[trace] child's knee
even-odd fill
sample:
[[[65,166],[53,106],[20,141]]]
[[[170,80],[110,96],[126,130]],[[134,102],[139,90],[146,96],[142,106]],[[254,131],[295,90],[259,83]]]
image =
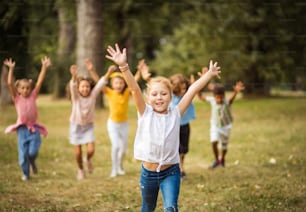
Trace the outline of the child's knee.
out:
[[[227,143],[223,142],[225,143],[221,143],[221,149],[223,150],[227,150],[228,148],[228,143],[226,142]]]

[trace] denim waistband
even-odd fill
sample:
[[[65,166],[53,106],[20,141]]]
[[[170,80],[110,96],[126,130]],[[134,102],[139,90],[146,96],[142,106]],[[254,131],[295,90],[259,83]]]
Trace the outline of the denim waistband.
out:
[[[159,172],[149,170],[145,168],[143,164],[142,165],[142,172],[144,172],[149,175],[151,176],[155,176],[153,175],[157,176],[166,175],[172,172],[178,170],[179,172],[179,163],[175,164],[172,165],[166,169]]]

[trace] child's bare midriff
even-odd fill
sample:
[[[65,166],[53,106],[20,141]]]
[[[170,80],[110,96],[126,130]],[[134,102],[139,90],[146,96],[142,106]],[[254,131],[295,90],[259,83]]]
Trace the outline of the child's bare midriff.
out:
[[[143,162],[144,167],[148,170],[152,171],[156,171],[159,165],[159,163],[153,163],[147,162]],[[160,171],[162,171],[172,166],[174,164],[164,164],[166,165],[162,165],[160,168]]]

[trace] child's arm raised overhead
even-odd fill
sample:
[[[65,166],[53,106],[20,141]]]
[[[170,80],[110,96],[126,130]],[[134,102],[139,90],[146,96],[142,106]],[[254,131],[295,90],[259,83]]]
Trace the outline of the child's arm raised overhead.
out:
[[[201,72],[198,72],[198,76],[200,76],[200,77],[205,74],[208,70],[208,68],[206,67],[202,67],[202,68]],[[206,96],[200,91],[198,94],[198,98],[203,101],[205,102],[206,100]],[[208,83],[207,88],[208,86],[208,90],[212,91],[214,86],[214,84],[212,83]]]
[[[233,93],[231,97],[229,99],[229,104],[232,104],[235,99],[237,94],[241,91],[245,89],[244,84],[240,81],[238,81],[233,87]]]
[[[15,65],[15,62],[10,58],[4,60],[4,64],[8,66],[9,67],[8,80],[8,85],[12,98],[14,99],[16,95],[16,91],[14,85],[13,73]]]
[[[41,88],[43,81],[45,77],[46,73],[48,67],[51,66],[51,62],[50,58],[45,56],[45,57],[41,59],[42,66],[41,69],[40,73],[38,77],[37,83],[36,84],[35,89],[37,93],[38,95]]]
[[[95,83],[97,83],[100,79],[92,63],[89,59],[86,59],[85,63],[88,70],[91,76]],[[108,69],[106,73],[103,77],[104,77],[104,81],[107,82],[110,76],[113,72],[117,70],[117,67],[114,65],[112,65],[108,67]],[[104,93],[106,92],[106,84],[103,84],[102,88],[101,88]]]
[[[85,62],[86,67],[89,72],[91,77],[96,84],[99,80],[99,77],[95,69],[95,68],[90,59],[86,59]]]
[[[115,44],[115,50],[113,47],[109,46],[108,45],[107,52],[110,54],[105,57],[118,65],[131,92],[134,99],[137,110],[140,115],[143,115],[146,105],[145,106],[145,101],[140,88],[129,68],[127,61],[126,50],[125,48],[121,51],[118,45],[119,44]]]
[[[220,68],[221,67],[217,67],[217,62],[213,63],[213,61],[210,61],[210,64],[209,69],[206,73],[201,75],[201,77],[192,84],[188,89],[186,93],[178,104],[180,114],[183,114],[193,99],[195,95],[199,93],[202,88],[208,83],[211,78],[216,76],[216,77],[220,78],[219,74],[221,73]]]
[[[144,59],[140,60],[137,67],[141,74],[141,76],[143,79],[144,80],[147,82],[149,82],[151,77],[150,69],[148,65],[146,64]]]

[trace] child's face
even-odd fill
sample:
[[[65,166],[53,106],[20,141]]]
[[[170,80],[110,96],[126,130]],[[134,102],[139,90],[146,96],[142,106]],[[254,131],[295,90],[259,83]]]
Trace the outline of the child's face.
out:
[[[19,94],[23,97],[28,97],[30,95],[31,91],[31,84],[28,82],[24,81],[20,81],[18,87],[17,85],[17,90],[18,94]]]
[[[214,97],[216,101],[217,104],[223,104],[224,99],[224,95],[222,94],[215,94]]]
[[[121,78],[119,77],[115,77],[111,79],[111,85],[112,89],[119,93],[123,93],[122,92],[125,87],[125,81]]]
[[[85,80],[81,80],[79,83],[78,90],[81,96],[86,97],[88,97],[91,91],[91,86],[89,81]]]
[[[183,96],[186,92],[187,91],[187,87],[186,83],[184,83],[180,85],[180,92],[179,96]]]
[[[168,107],[171,101],[172,97],[169,88],[162,83],[155,83],[151,85],[148,95],[148,103],[153,107],[154,111],[159,113],[166,114],[168,111]]]

